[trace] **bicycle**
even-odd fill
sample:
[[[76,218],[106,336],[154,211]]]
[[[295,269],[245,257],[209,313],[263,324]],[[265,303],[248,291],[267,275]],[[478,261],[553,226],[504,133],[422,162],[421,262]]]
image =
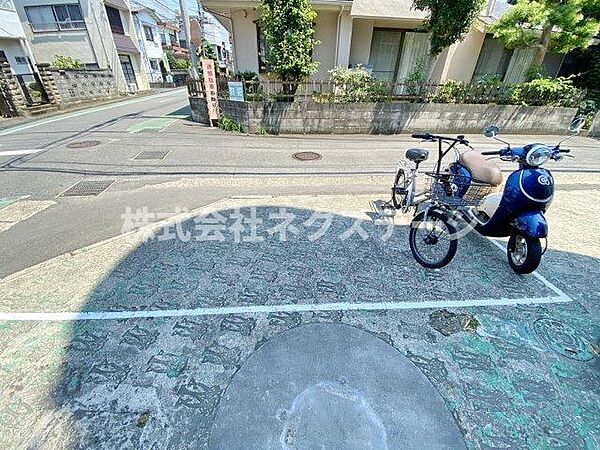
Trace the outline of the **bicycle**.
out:
[[[438,158],[434,171],[423,172],[429,179],[424,191],[417,192],[417,180],[420,173],[419,168],[420,164],[429,158],[429,150],[411,147],[406,153],[407,161],[399,161],[398,167],[392,188],[392,199],[383,207],[406,214],[414,207],[414,216],[411,222],[409,241],[411,251],[418,263],[427,268],[441,268],[448,264],[456,255],[458,237],[454,212],[464,207],[476,206],[495,186],[473,180],[468,171],[462,172],[463,166],[455,162],[442,171],[442,160],[449,152],[454,151],[458,162],[461,154],[456,146],[461,145],[473,149],[462,134],[455,138],[424,133],[416,133],[411,137],[430,142],[438,142]],[[448,144],[447,149],[443,148],[443,144]]]

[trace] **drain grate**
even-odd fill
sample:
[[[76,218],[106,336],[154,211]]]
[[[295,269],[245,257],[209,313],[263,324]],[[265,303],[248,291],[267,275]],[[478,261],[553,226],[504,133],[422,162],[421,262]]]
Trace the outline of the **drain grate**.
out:
[[[100,145],[101,141],[91,140],[89,141],[82,141],[72,142],[66,145],[67,148],[76,149],[87,148],[96,146]]]
[[[85,180],[77,183],[59,195],[59,197],[93,196],[97,196],[98,195],[110,187],[116,180]]]
[[[165,158],[170,152],[170,150],[152,150],[150,151],[143,151],[136,155],[133,159],[136,160],[161,160]]]
[[[292,157],[297,160],[302,161],[320,160],[323,156],[319,153],[307,151],[309,152],[298,152],[293,154]]]

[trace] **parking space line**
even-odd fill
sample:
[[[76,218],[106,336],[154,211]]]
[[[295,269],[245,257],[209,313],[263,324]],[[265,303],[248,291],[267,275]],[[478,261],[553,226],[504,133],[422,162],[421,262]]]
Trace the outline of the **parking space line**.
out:
[[[450,300],[415,302],[399,302],[353,303],[345,302],[339,303],[307,304],[259,305],[174,310],[162,310],[91,312],[27,313],[29,312],[0,313],[0,321],[46,321],[50,322],[63,321],[106,320],[116,320],[140,318],[165,318],[203,316],[216,316],[240,314],[265,314],[277,312],[355,311],[402,310],[477,307],[525,305],[540,304],[567,303],[572,301],[567,295],[558,297],[481,299],[469,300]]]

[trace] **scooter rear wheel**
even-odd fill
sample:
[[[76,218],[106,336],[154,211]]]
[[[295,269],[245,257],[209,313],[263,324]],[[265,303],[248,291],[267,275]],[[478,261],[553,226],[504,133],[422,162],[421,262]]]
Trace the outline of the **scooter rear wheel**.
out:
[[[511,268],[518,274],[528,274],[536,270],[540,263],[543,252],[541,243],[539,238],[528,237],[519,233],[513,233],[510,237],[508,242],[507,251],[508,261]]]
[[[429,211],[425,220],[426,211],[421,211],[412,219],[409,235],[409,242],[412,254],[417,262],[424,267],[434,269],[443,267],[450,263],[456,254],[458,247],[455,227],[449,223],[446,217],[443,213],[436,211]]]

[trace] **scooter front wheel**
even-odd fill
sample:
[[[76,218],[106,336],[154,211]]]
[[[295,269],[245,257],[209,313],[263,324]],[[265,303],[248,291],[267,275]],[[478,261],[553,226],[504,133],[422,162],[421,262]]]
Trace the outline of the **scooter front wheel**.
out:
[[[508,261],[511,268],[518,274],[528,274],[536,270],[540,263],[543,252],[541,243],[539,238],[535,238],[523,235],[519,233],[512,233],[508,242],[507,251]]]
[[[454,226],[450,224],[443,213],[436,211],[422,211],[416,215],[412,221],[409,236],[409,242],[412,254],[417,262],[424,267],[434,269],[443,267],[450,263],[456,254],[458,245],[456,235],[456,230]]]

